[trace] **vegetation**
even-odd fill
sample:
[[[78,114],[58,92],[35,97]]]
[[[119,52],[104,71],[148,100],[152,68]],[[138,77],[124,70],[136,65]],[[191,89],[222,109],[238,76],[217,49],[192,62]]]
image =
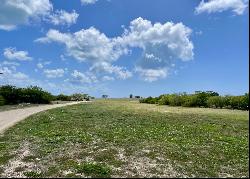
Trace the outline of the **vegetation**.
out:
[[[56,96],[56,100],[65,101],[70,101],[71,100],[71,96],[66,95],[62,94],[58,94],[60,95]]]
[[[4,105],[5,101],[3,97],[3,96],[0,95],[0,106]]]
[[[249,115],[248,111],[237,110],[202,108],[188,108],[149,104],[143,104],[133,100],[117,100],[105,99],[92,102],[59,108],[36,114],[19,123],[5,132],[0,138],[0,167],[2,171],[1,177],[11,176],[48,177],[141,177],[249,177],[248,163],[249,159]],[[8,165],[10,161],[21,165]]]
[[[42,104],[46,104],[50,103],[53,99],[53,96],[48,92],[47,92],[36,86],[32,86],[25,88],[18,88],[14,86],[8,85],[4,86],[1,86],[0,89],[0,96],[2,96],[5,105],[6,104],[14,104],[25,103]]]
[[[50,93],[46,91],[45,91],[41,88],[36,86],[32,86],[25,88],[19,88],[14,86],[8,85],[4,85],[6,86],[0,86],[0,106],[5,105],[10,105],[23,103],[40,104],[47,104],[52,103],[50,102],[54,100],[67,101],[76,101],[89,100],[94,98],[92,97],[87,94],[76,93],[71,95],[67,95],[61,94],[54,96]]]
[[[203,107],[220,108],[237,109],[244,110],[248,110],[249,104],[249,93],[244,94],[246,95],[238,96],[219,96],[219,94],[215,92],[211,91],[204,92],[198,91],[194,94],[181,93],[177,94],[170,94],[160,95],[159,97],[155,97],[155,98],[151,97],[145,98],[140,100],[141,103],[157,104],[164,105],[176,106],[193,107]]]

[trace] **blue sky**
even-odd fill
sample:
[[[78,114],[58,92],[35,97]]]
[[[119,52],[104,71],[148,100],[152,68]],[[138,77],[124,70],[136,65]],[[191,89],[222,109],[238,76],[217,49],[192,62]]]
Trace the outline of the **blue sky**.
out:
[[[113,97],[126,97],[130,94],[145,96],[157,96],[164,93],[185,92],[191,93],[197,90],[214,90],[224,95],[229,94],[237,95],[248,92],[249,82],[249,13],[247,0],[221,0],[199,1],[167,0],[74,0],[70,1],[64,0],[39,0],[35,1],[27,0],[17,3],[17,0],[2,0],[4,4],[0,5],[0,72],[4,73],[0,78],[0,84],[10,84],[23,87],[30,85],[37,85],[55,94],[64,93],[69,94],[77,92],[87,93],[93,96],[99,97],[103,94],[107,94]]]

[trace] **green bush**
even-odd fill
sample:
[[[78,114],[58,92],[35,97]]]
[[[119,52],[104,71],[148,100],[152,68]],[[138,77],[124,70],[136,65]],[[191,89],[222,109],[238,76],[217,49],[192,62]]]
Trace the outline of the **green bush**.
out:
[[[4,105],[5,103],[5,98],[4,100],[3,96],[0,95],[0,106]]]
[[[71,97],[63,94],[58,94],[60,95],[56,96],[56,100],[66,101],[70,101],[71,99]]]
[[[5,104],[10,104],[27,103],[46,104],[50,103],[53,99],[53,96],[49,93],[36,86],[32,86],[25,88],[18,88],[14,86],[7,85],[5,86],[1,86],[0,89],[0,94],[5,100]]]
[[[150,96],[150,97],[144,99],[140,99],[141,104],[142,103],[155,104],[158,102],[158,98],[154,98]]]
[[[213,97],[209,97],[207,101],[207,102],[208,107],[212,107],[219,108],[217,107],[221,108],[224,107],[226,103],[224,102],[226,101],[225,97],[219,96],[211,96]]]
[[[142,103],[156,104],[163,105],[177,106],[192,107],[208,107],[238,109],[244,110],[248,110],[249,104],[249,93],[244,94],[246,95],[238,96],[218,96],[220,95],[216,92],[210,91],[203,92],[205,91],[196,91],[195,94],[177,93],[179,94],[164,94],[154,98],[150,96],[150,97],[142,99],[139,101]]]
[[[197,95],[190,95],[186,96],[182,105],[182,106],[187,107],[194,107],[198,106],[198,103],[199,99]]]
[[[183,96],[180,94],[173,94],[169,96],[169,105],[172,106],[181,106],[183,104],[184,100],[183,101],[184,94]]]
[[[162,95],[159,100],[158,103],[158,104],[163,105],[169,105],[170,101],[169,103],[169,95]]]
[[[71,95],[71,100],[74,101],[80,101],[84,100],[87,96],[87,94],[76,93]]]

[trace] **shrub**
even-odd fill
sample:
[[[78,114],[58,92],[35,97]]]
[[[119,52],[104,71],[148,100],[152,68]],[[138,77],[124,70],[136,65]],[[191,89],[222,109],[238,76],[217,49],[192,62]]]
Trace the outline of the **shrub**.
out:
[[[183,102],[183,96],[179,94],[173,94],[169,96],[169,105],[174,106],[181,106]]]
[[[4,105],[5,103],[5,98],[4,100],[3,96],[0,95],[0,106]]]
[[[156,104],[158,102],[158,98],[154,98],[150,96],[150,97],[144,99],[140,99],[140,102],[143,103]]]
[[[225,102],[225,97],[217,96],[213,96],[208,98],[207,103],[208,107],[214,107],[219,108],[217,107],[221,108],[224,107],[226,103]]]
[[[180,106],[191,107],[207,107],[226,108],[239,109],[244,110],[248,110],[249,104],[249,93],[244,94],[246,95],[238,96],[218,96],[220,95],[216,92],[210,91],[203,92],[205,91],[196,91],[195,94],[188,94],[184,93],[174,94],[164,94],[154,98],[150,96],[150,97],[143,99],[140,100],[141,103],[157,104],[157,103],[161,105]]]
[[[71,99],[71,97],[66,95],[60,94],[57,96],[56,95],[56,100],[66,101],[70,101]]]
[[[0,94],[5,100],[5,104],[15,104],[19,103],[20,99],[20,89],[17,89],[15,86],[7,85],[5,86],[0,87]]]
[[[5,86],[0,87],[0,94],[5,100],[5,104],[9,104],[28,103],[37,103],[46,104],[50,103],[53,99],[53,96],[49,93],[36,86],[32,86],[25,88],[18,88],[14,86],[7,85]]]
[[[84,100],[87,96],[87,94],[84,94],[76,93],[72,95],[71,96],[71,100],[76,101],[80,101]]]
[[[186,96],[182,105],[182,106],[187,107],[194,107],[198,106],[198,103],[199,99],[197,95],[190,95]]]
[[[170,101],[169,103],[169,95],[161,95],[159,100],[158,103],[158,104],[163,105],[169,105]]]

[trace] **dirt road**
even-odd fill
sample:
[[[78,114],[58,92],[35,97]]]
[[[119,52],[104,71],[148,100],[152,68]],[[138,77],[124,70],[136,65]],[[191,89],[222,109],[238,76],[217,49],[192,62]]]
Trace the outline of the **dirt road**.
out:
[[[73,102],[61,104],[45,105],[38,106],[34,107],[31,107],[20,109],[11,110],[0,112],[0,133],[2,133],[8,128],[12,126],[18,122],[24,119],[33,114],[50,109],[70,105],[81,103],[84,101],[80,101],[82,102]]]

